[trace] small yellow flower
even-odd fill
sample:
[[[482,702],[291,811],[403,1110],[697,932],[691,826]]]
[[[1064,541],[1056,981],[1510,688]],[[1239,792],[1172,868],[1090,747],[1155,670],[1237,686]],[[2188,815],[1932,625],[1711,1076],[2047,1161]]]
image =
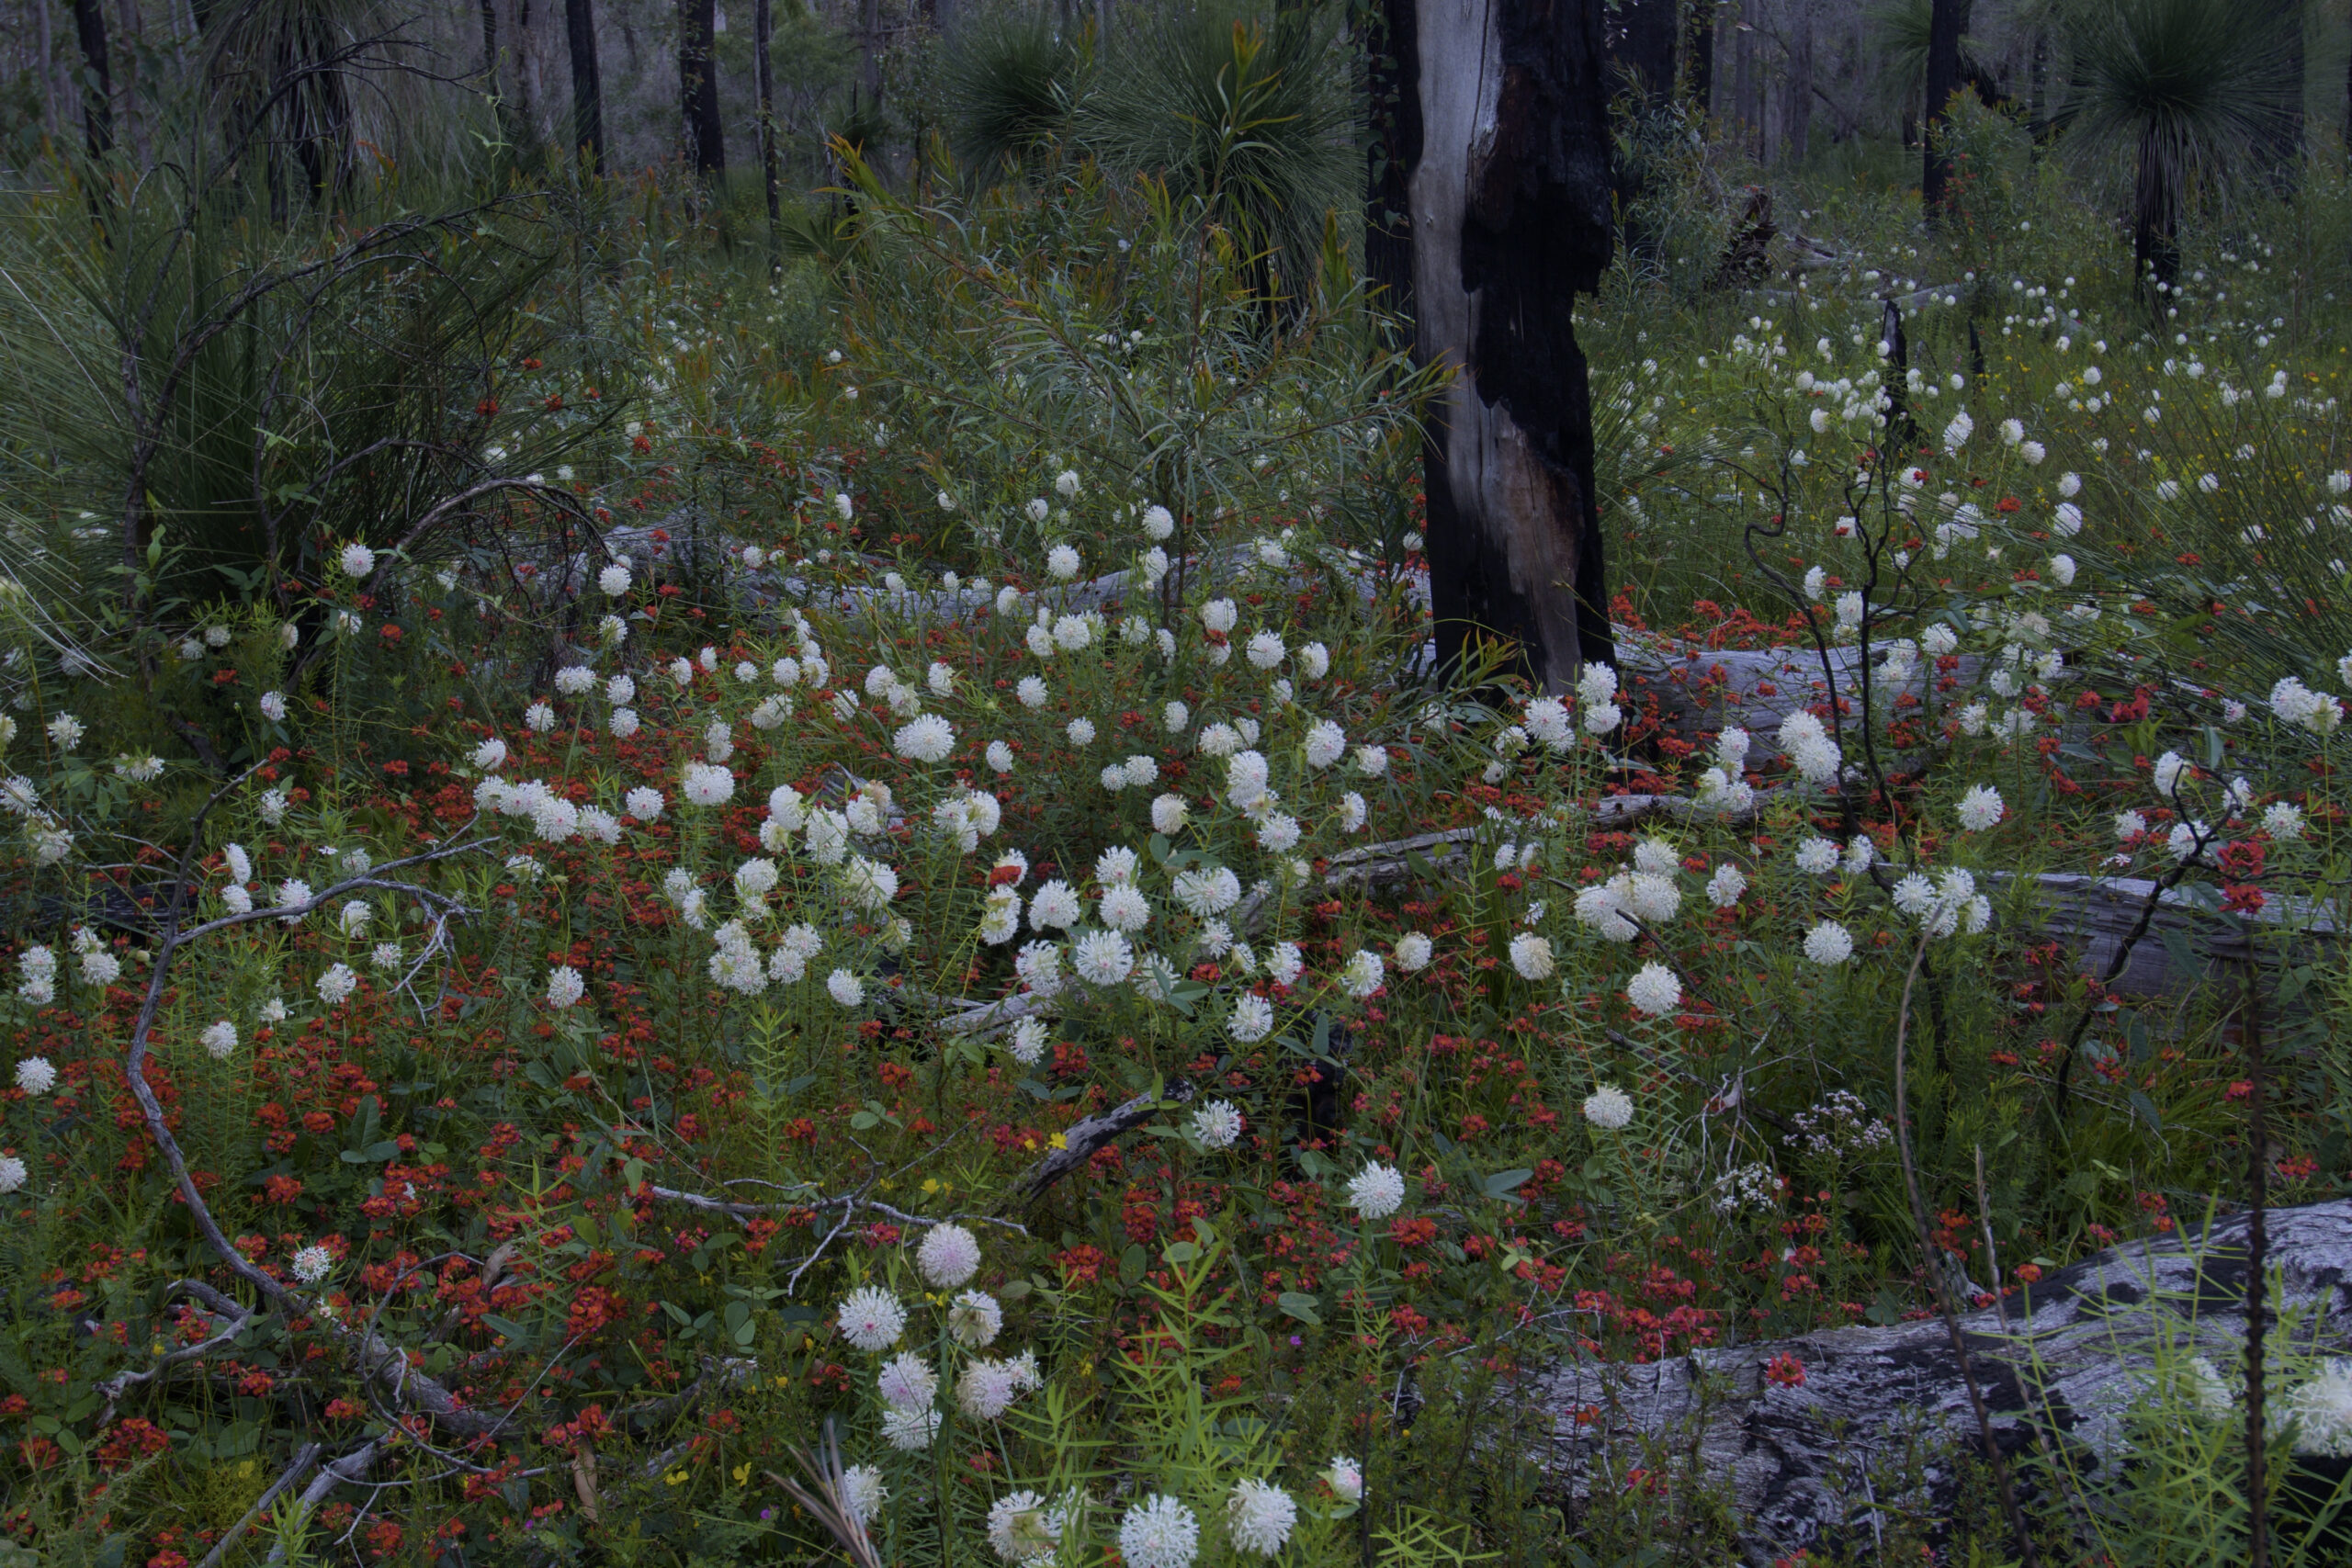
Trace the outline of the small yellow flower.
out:
[[[1057,1150],[1066,1150],[1068,1146],[1068,1141],[1066,1135],[1060,1133],[1057,1133],[1051,1135],[1049,1142],[1050,1146]]]
[[[665,1483],[673,1487],[685,1483],[689,1478],[688,1472],[682,1469],[671,1472],[664,1476]]]
[[[734,1469],[731,1472],[734,1483],[739,1486],[747,1485],[752,1464],[747,1461]]]

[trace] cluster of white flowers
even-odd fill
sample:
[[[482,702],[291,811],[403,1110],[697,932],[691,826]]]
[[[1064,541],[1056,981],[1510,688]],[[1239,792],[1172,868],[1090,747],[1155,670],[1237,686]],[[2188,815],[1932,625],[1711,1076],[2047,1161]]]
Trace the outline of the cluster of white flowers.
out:
[[[18,958],[20,979],[17,988],[18,996],[34,1006],[46,1007],[55,1000],[58,963],[55,952],[48,945],[33,944],[23,950]]]
[[[2269,705],[2282,722],[2324,735],[2332,733],[2343,724],[2345,714],[2343,702],[2336,697],[2311,690],[2299,679],[2289,675],[2275,683],[2268,696]]]
[[[1582,1106],[1582,1113],[1589,1123],[1605,1131],[1619,1131],[1630,1124],[1635,1111],[1630,1097],[1613,1084],[1602,1084],[1588,1096]]]
[[[1758,1163],[1737,1167],[1716,1179],[1713,1206],[1719,1213],[1731,1213],[1746,1209],[1767,1211],[1778,1206],[1789,1185],[1768,1166]]]
[[[1961,931],[1973,935],[1984,930],[1991,919],[1990,899],[1977,892],[1974,875],[1963,867],[1949,867],[1932,878],[1921,872],[1909,873],[1897,881],[1891,897],[1897,910],[1920,921],[1929,936],[1941,939]],[[1816,956],[1816,963],[1843,962]],[[1824,940],[1834,948],[1835,937]],[[1808,955],[1813,955],[1809,940]],[[1846,946],[1850,953],[1849,936]]]
[[[1799,709],[1783,719],[1777,733],[1781,748],[1805,782],[1815,784],[1826,784],[1837,777],[1841,761],[1839,750],[1821,719],[1807,710]]]
[[[71,935],[76,955],[78,977],[83,984],[96,987],[111,985],[121,976],[121,962],[106,940],[87,926],[76,926]]]
[[[1374,1162],[1366,1165],[1349,1183],[1346,1190],[1349,1202],[1365,1221],[1377,1221],[1394,1214],[1402,1205],[1407,1195],[1403,1175],[1393,1166]]]
[[[2335,1458],[2352,1457],[2352,1359],[2330,1359],[2322,1370],[2290,1393],[2285,1402],[2285,1416],[2293,1427],[2297,1453]]]
[[[1792,1142],[1815,1156],[1828,1158],[1845,1158],[1883,1148],[1893,1141],[1889,1124],[1871,1114],[1865,1103],[1847,1089],[1836,1089],[1810,1108],[1798,1111],[1791,1118]]]

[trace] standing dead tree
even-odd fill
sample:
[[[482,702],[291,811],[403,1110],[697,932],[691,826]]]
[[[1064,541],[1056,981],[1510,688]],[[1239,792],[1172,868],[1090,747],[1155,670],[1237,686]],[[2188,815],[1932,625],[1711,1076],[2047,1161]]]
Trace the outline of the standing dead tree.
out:
[[[1527,673],[1548,690],[1573,684],[1581,661],[1612,657],[1594,482],[1591,412],[1585,361],[1573,333],[1574,294],[1593,289],[1611,256],[1611,160],[1605,117],[1606,82],[1600,0],[1390,0],[1388,36],[1404,107],[1397,118],[1419,132],[1406,176],[1418,357],[1453,371],[1453,382],[1431,407],[1425,457],[1432,593],[1443,655],[1457,661],[1483,640],[1512,643]]]

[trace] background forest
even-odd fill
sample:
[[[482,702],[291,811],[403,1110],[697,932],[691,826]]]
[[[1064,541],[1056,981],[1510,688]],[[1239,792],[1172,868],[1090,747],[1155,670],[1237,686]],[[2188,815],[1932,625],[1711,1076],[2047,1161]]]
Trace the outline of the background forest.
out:
[[[0,80],[0,1568],[281,1563],[1438,1564],[2330,1562],[2352,1531],[2352,966],[2339,936],[2352,834],[2335,760],[2352,686],[2352,10],[2341,0],[1635,0],[1539,10],[1174,0],[1003,4],[5,0]],[[1508,55],[1498,163],[1461,160],[1460,84]]]

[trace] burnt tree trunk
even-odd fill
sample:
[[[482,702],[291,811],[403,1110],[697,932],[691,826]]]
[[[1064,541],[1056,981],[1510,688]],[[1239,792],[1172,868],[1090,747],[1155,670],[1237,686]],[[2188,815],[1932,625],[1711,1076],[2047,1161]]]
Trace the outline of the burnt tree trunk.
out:
[[[1612,659],[1594,480],[1591,412],[1585,361],[1573,333],[1574,292],[1593,290],[1611,256],[1611,152],[1605,119],[1600,0],[1415,0],[1415,57],[1407,74],[1417,85],[1422,143],[1408,181],[1418,355],[1452,368],[1454,378],[1430,409],[1424,458],[1432,598],[1442,656],[1456,661],[1481,639],[1508,640],[1528,676],[1549,691],[1573,684],[1581,660]]]
[[[97,0],[74,0],[74,17],[85,75],[83,86],[84,117],[86,144],[93,156],[105,154],[113,145],[112,84],[109,67],[107,24]]]
[[[781,276],[781,225],[778,164],[775,128],[773,67],[771,55],[773,23],[771,0],[753,0],[754,57],[760,150],[767,221],[768,257],[771,277]]]
[[[1384,0],[1365,40],[1368,121],[1372,132],[1367,153],[1364,253],[1367,275],[1378,289],[1381,307],[1408,320],[1414,309],[1411,197],[1408,183],[1422,151],[1422,128],[1418,84],[1417,0]]]
[[[1702,3],[1690,5],[1684,24],[1687,29],[1686,53],[1689,68],[1686,81],[1680,85],[1684,97],[1703,114],[1712,103],[1715,30],[1711,6]]]
[[[1921,141],[1925,148],[1922,187],[1923,208],[1931,217],[1943,204],[1951,172],[1951,162],[1937,133],[1945,120],[1950,99],[1961,85],[1961,41],[1967,24],[1971,0],[1932,0],[1928,45],[1926,62]]]
[[[858,28],[861,52],[860,83],[869,111],[879,112],[883,90],[882,67],[882,28],[878,0],[860,0]],[[1066,36],[1072,30],[1066,6],[1063,29]]]
[[[707,178],[722,175],[725,167],[722,124],[715,73],[715,0],[678,0],[681,102],[685,152],[696,175]]]
[[[567,39],[571,85],[571,149],[575,156],[584,154],[594,168],[603,169],[605,149],[602,113],[601,75],[592,0],[564,0]]]
[[[500,138],[510,153],[519,152],[523,134],[515,105],[505,96],[500,54],[500,27],[496,0],[480,0],[479,7],[483,52],[481,70],[485,93],[490,101]]]

